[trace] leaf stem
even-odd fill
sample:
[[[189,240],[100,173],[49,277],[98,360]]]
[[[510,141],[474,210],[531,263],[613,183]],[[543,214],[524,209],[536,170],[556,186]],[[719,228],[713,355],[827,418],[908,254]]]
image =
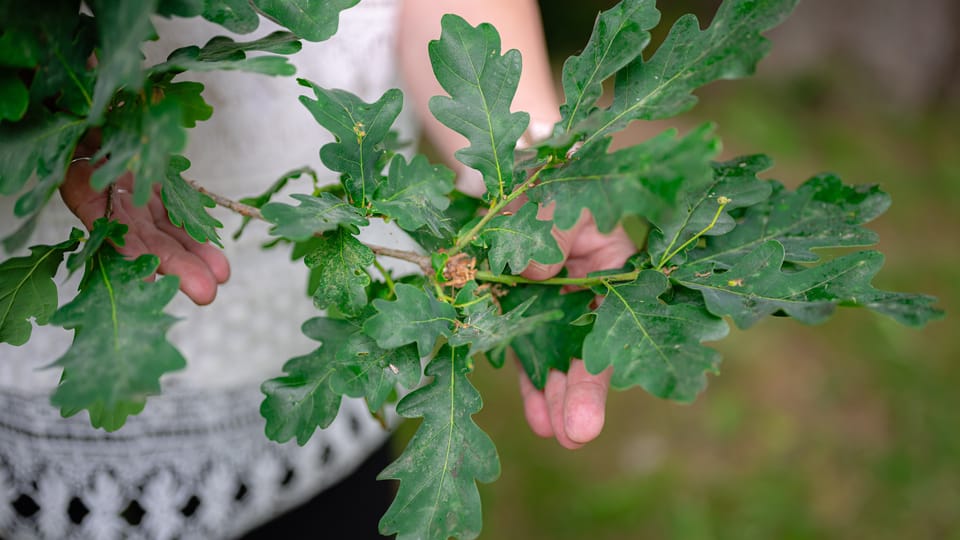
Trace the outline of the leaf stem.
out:
[[[703,229],[697,233],[683,244],[668,254],[667,252],[672,245],[668,247],[664,254],[661,258],[655,269],[659,270],[675,256],[686,248],[715,226],[725,206],[731,202],[729,198],[721,196],[717,198],[718,207],[710,223]]]
[[[639,274],[639,270],[636,271],[607,275],[578,278],[556,277],[543,280],[533,280],[519,276],[505,274],[495,275],[488,271],[477,271],[475,278],[479,281],[483,281],[499,283],[511,286],[521,284],[564,285],[569,285],[587,287],[615,282],[626,282],[635,280]]]
[[[387,269],[383,267],[381,263],[376,259],[374,259],[374,266],[380,273],[382,275],[389,290],[391,297],[396,297],[395,290],[395,284]]]
[[[550,160],[548,163],[533,173],[530,177],[520,184],[507,196],[501,199],[495,199],[491,205],[487,213],[483,216],[479,222],[466,233],[457,238],[455,245],[447,252],[451,256],[457,254],[478,235],[483,228],[495,217],[499,215],[502,209],[522,195],[535,183],[542,171],[550,165]]]

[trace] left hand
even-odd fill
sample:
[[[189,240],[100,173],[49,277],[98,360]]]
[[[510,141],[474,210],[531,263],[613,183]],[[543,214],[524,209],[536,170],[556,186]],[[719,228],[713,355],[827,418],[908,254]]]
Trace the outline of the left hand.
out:
[[[567,373],[551,370],[543,391],[536,390],[524,371],[520,369],[520,385],[526,419],[534,433],[542,437],[554,437],[564,448],[575,449],[594,439],[601,433],[605,419],[605,404],[612,373],[611,367],[596,375],[587,372],[582,360],[574,359]],[[608,234],[600,234],[590,213],[585,211],[578,223],[571,229],[564,231],[554,228],[554,235],[565,256],[565,262],[549,265],[533,262],[521,273],[526,278],[540,280],[550,278],[566,266],[569,277],[585,277],[589,272],[621,267],[637,249],[622,228],[618,227]],[[541,207],[538,217],[542,219],[552,218],[552,207]]]

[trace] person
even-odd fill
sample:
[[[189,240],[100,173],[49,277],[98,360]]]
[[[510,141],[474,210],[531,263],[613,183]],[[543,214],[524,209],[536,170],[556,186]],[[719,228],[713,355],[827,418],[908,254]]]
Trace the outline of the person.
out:
[[[48,403],[60,373],[35,368],[60,356],[69,345],[70,335],[59,328],[37,327],[29,344],[17,349],[1,344],[0,383],[0,489],[10,504],[0,505],[0,536],[11,538],[202,538],[269,537],[279,531],[296,532],[305,519],[332,537],[375,537],[376,517],[362,529],[337,529],[338,503],[352,512],[363,507],[382,512],[371,500],[373,489],[390,496],[385,482],[365,483],[350,476],[355,470],[378,472],[387,463],[387,433],[370,416],[361,400],[344,399],[338,419],[326,430],[318,430],[304,447],[270,442],[263,436],[259,383],[279,375],[283,362],[317,347],[298,331],[298,323],[318,315],[304,292],[306,268],[260,246],[267,237],[265,224],[254,224],[237,242],[224,235],[224,250],[196,242],[170,223],[158,195],[144,207],[133,206],[128,190],[133,178],[119,178],[113,194],[113,216],[130,227],[121,252],[130,257],[151,252],[160,257],[159,273],[179,276],[182,295],[169,308],[183,319],[168,336],[188,360],[188,368],[164,377],[162,395],[149,398],[146,409],[115,434],[93,430],[84,413],[65,419]],[[443,93],[432,74],[426,44],[440,35],[440,15],[453,11],[472,23],[491,22],[502,35],[503,51],[514,48],[522,52],[524,70],[513,108],[531,113],[530,137],[543,136],[558,117],[558,100],[547,57],[537,3],[532,0],[498,0],[450,3],[433,0],[366,0],[342,13],[338,34],[326,42],[310,44],[291,58],[301,76],[324,87],[348,89],[369,102],[399,84],[408,100],[395,127],[403,140],[416,140],[419,123],[452,167],[460,167],[451,156],[467,142],[432,118],[425,105],[430,96]],[[204,95],[216,113],[192,131],[186,155],[193,164],[185,174],[218,193],[236,198],[260,192],[273,179],[304,164],[322,171],[317,149],[332,139],[296,101],[302,90],[292,79],[228,72],[189,74],[205,85]],[[610,372],[592,376],[575,360],[568,373],[552,372],[542,393],[519,370],[525,415],[534,433],[572,449],[595,439],[601,431]],[[565,266],[572,276],[621,265],[635,249],[622,230],[601,236],[587,214],[571,231],[554,231],[567,260],[555,265],[530,264],[523,275],[536,279],[549,278]],[[104,213],[108,194],[95,192],[87,182],[96,165],[82,159],[72,164],[60,192],[64,203],[51,203],[34,238],[36,244],[58,242],[77,217],[87,227]],[[199,19],[156,19],[159,40],[143,46],[147,63],[162,61],[174,47],[201,42],[225,30]],[[412,249],[411,241],[394,228],[373,226],[361,235]],[[461,168],[457,187],[478,196],[483,183]],[[346,486],[363,504],[351,505],[339,496],[322,498]],[[219,211],[225,232],[235,230],[241,217]],[[76,277],[61,287],[61,305],[75,290]],[[254,37],[278,28],[265,19]],[[13,231],[17,224],[3,223],[3,232]]]

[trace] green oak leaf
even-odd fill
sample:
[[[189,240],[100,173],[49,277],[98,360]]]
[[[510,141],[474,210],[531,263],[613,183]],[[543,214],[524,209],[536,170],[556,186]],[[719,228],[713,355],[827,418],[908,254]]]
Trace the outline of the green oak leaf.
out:
[[[97,56],[97,76],[89,112],[89,120],[91,124],[99,124],[103,114],[117,90],[122,88],[129,93],[136,93],[142,86],[144,78],[142,63],[141,44],[151,38],[156,32],[149,17],[156,11],[158,0],[147,0],[132,2],[113,0],[91,0],[87,3],[93,13],[100,40]]]
[[[534,300],[525,311],[530,316],[557,311],[563,316],[539,324],[528,333],[512,337],[509,343],[523,367],[528,377],[537,389],[544,389],[550,368],[566,373],[571,359],[581,357],[583,342],[591,327],[587,325],[577,326],[570,324],[590,311],[590,304],[594,297],[591,291],[579,291],[562,294],[557,286],[534,285],[512,287],[508,294],[499,300],[503,310],[511,310]],[[494,362],[501,365],[504,359],[502,353]]]
[[[321,346],[309,354],[291,359],[284,364],[283,369],[286,375],[265,381],[261,386],[261,391],[265,396],[259,411],[266,421],[265,434],[271,440],[283,443],[295,437],[300,446],[305,445],[317,428],[323,429],[329,426],[338,414],[342,395],[331,389],[331,383],[338,376],[334,357],[353,327],[350,322],[323,318],[313,318],[304,323],[302,330],[305,335],[321,342]]]
[[[205,0],[160,0],[157,9],[157,13],[164,16],[191,17],[199,16],[203,12]]]
[[[429,102],[429,109],[440,122],[468,139],[470,146],[457,151],[455,155],[458,160],[481,173],[490,198],[503,199],[514,187],[514,148],[529,124],[529,115],[524,112],[510,113],[510,107],[520,79],[521,59],[518,50],[511,50],[501,56],[500,37],[494,27],[486,23],[473,27],[460,17],[448,14],[441,21],[442,31],[440,39],[429,43],[429,54],[436,79],[450,96],[433,96]]]
[[[76,298],[59,309],[50,319],[50,323],[75,331],[71,347],[52,364],[63,368],[61,381],[50,401],[66,416],[87,408],[93,426],[112,431],[120,428],[128,415],[143,409],[148,396],[160,393],[160,377],[164,374],[185,367],[185,359],[166,339],[166,332],[176,319],[162,311],[178,291],[179,281],[178,277],[164,276],[150,283],[144,279],[154,275],[160,261],[155,255],[143,255],[130,262],[109,244],[104,244],[94,255]]]
[[[373,198],[372,209],[395,220],[399,226],[405,230],[412,231],[425,227],[434,236],[441,237],[452,230],[444,211],[448,208],[450,201],[447,195],[453,190],[455,173],[442,165],[432,165],[424,155],[416,155],[408,164],[402,155],[398,155],[391,160],[387,179],[378,189]]]
[[[489,292],[478,295],[476,282],[471,282],[458,293],[456,305],[461,306],[462,320],[448,340],[449,344],[454,347],[468,346],[468,355],[503,349],[511,339],[531,333],[543,325],[562,317],[563,313],[556,310],[540,310],[530,316],[524,317],[537,299],[531,298],[502,314],[501,309],[493,300],[493,295]],[[497,367],[502,366],[502,354],[492,354],[491,359]]]
[[[554,220],[557,227],[564,230],[572,228],[580,219],[582,210],[590,210],[600,232],[610,232],[626,215],[639,215],[655,221],[666,219],[674,210],[678,196],[684,190],[692,190],[708,184],[713,175],[710,160],[719,150],[719,140],[713,135],[711,126],[705,125],[678,139],[674,130],[669,130],[645,142],[611,153],[607,152],[610,138],[579,151],[573,159],[560,167],[545,169],[540,176],[540,182],[528,191],[530,199],[544,205],[555,202]]]
[[[668,288],[667,278],[656,270],[641,271],[635,282],[614,286],[607,286],[608,291],[602,304],[597,310],[593,328],[584,340],[583,359],[589,372],[599,373],[608,367],[613,366],[612,387],[620,389],[638,385],[657,397],[691,403],[706,385],[705,372],[716,373],[720,358],[719,353],[700,343],[726,337],[729,328],[724,321],[708,312],[705,307],[688,303],[669,305],[658,299]]]
[[[299,79],[300,84],[314,89],[316,100],[301,95],[300,101],[311,112],[318,123],[334,135],[336,142],[325,144],[320,151],[321,160],[329,169],[344,174],[343,183],[354,204],[362,207],[371,199],[382,182],[382,171],[381,160],[387,151],[383,146],[402,107],[403,94],[397,89],[388,90],[377,102],[368,104],[355,95],[342,90],[327,90],[303,79]]]
[[[4,122],[0,123],[0,195],[12,195],[21,191],[35,172],[37,179],[35,187],[18,199],[13,212],[18,216],[26,216],[39,210],[59,186],[63,179],[71,155],[85,129],[85,120],[66,113],[52,114],[32,112],[16,124]]]
[[[679,17],[666,38],[649,60],[639,57],[617,73],[613,101],[609,109],[598,111],[587,121],[585,146],[625,127],[630,121],[668,118],[691,108],[697,101],[692,91],[715,80],[745,77],[753,73],[758,62],[769,51],[769,41],[760,34],[776,26],[788,16],[799,0],[724,0],[707,29],[701,30],[697,19],[692,13]]]
[[[296,72],[295,67],[285,58],[276,54],[287,55],[298,52],[301,48],[301,44],[295,35],[282,31],[277,31],[259,39],[247,42],[237,42],[226,36],[217,36],[210,39],[203,47],[189,46],[177,49],[170,53],[166,61],[151,67],[147,70],[151,78],[162,80],[167,77],[186,71],[196,72],[226,70],[235,70],[274,76],[291,76]],[[246,53],[255,51],[275,54],[248,57]]]
[[[159,86],[164,96],[178,102],[182,114],[181,123],[184,127],[191,128],[195,127],[197,122],[207,120],[212,116],[213,108],[202,98],[203,84],[190,81],[170,83]]]
[[[356,5],[361,0],[252,0],[257,9],[281,25],[289,29],[298,36],[309,41],[317,42],[326,40],[336,33],[338,26],[340,12]]]
[[[890,205],[890,197],[876,186],[845,186],[836,175],[822,174],[809,179],[794,192],[787,191],[781,184],[771,181],[772,194],[768,200],[742,210],[736,228],[724,235],[707,237],[705,246],[689,252],[689,261],[711,261],[726,267],[732,266],[744,256],[770,240],[776,240],[784,246],[787,260],[791,262],[816,262],[820,257],[811,250],[820,248],[864,246],[876,243],[877,234],[861,226],[882,214]]]
[[[501,275],[508,264],[513,273],[519,273],[526,268],[532,260],[544,264],[552,264],[562,262],[564,257],[552,233],[553,222],[537,220],[537,205],[527,203],[513,214],[498,216],[490,220],[480,234],[481,239],[490,247],[487,255],[491,271],[496,275]]]
[[[104,189],[125,173],[130,172],[134,177],[133,200],[138,207],[145,205],[153,193],[153,183],[161,183],[166,176],[171,156],[180,152],[185,148],[187,139],[186,131],[181,122],[183,114],[176,99],[163,99],[159,103],[148,105],[133,102],[107,114],[107,123],[103,129],[103,143],[93,161],[109,157],[90,177],[91,186],[98,190]]]
[[[270,229],[270,234],[296,241],[304,241],[317,234],[335,230],[341,227],[352,230],[369,224],[368,220],[354,207],[342,199],[324,191],[319,197],[301,194],[294,194],[290,196],[301,203],[296,207],[276,202],[266,203],[262,209],[263,217],[275,226]]]
[[[334,391],[353,397],[364,397],[371,412],[379,410],[383,405],[399,383],[409,389],[413,389],[421,380],[421,365],[416,346],[411,344],[392,349],[386,349],[378,346],[373,338],[358,331],[349,336],[336,355],[336,367],[339,373],[332,383]]]
[[[754,205],[767,200],[772,192],[771,183],[756,179],[758,173],[771,167],[772,161],[764,154],[737,158],[726,162],[713,164],[713,181],[700,188],[683,192],[678,205],[681,210],[656,223],[648,238],[647,247],[652,263],[660,268],[673,259],[675,263],[682,261],[682,252],[695,246],[692,241],[700,235],[717,236],[729,233],[736,225],[734,218],[728,213],[732,210]],[[719,200],[725,201],[721,212]]]
[[[370,277],[366,270],[375,260],[374,253],[347,231],[340,229],[324,234],[311,252],[304,257],[305,264],[317,274],[318,287],[312,294],[315,305],[322,309],[334,304],[346,314],[357,315],[368,303],[365,287],[370,283]]]
[[[456,309],[450,304],[437,300],[430,291],[403,283],[398,283],[395,290],[397,299],[393,301],[377,299],[372,302],[377,313],[366,320],[363,326],[363,332],[374,339],[379,346],[386,349],[395,348],[411,343],[417,343],[421,357],[431,353],[439,336],[449,337],[457,317]]]
[[[69,239],[56,245],[39,245],[30,247],[30,255],[9,259],[0,264],[0,343],[4,342],[16,346],[22,345],[29,340],[32,330],[31,318],[39,325],[45,325],[56,310],[58,305],[57,287],[54,278],[66,253],[75,250],[84,234],[79,229],[73,229]]]
[[[422,417],[423,421],[400,457],[380,473],[378,479],[393,479],[401,481],[396,497],[380,522],[380,532],[385,535],[397,533],[397,540],[445,540],[449,538],[472,539],[478,536],[482,525],[480,500],[476,482],[490,483],[500,475],[500,464],[496,449],[489,436],[478,427],[470,416],[482,408],[481,396],[467,378],[473,367],[465,348],[454,348],[444,345],[425,370],[425,374],[434,378],[429,384],[405,396],[397,406],[397,413],[406,418]]]
[[[215,23],[235,33],[242,34],[253,32],[259,26],[259,17],[249,0],[204,0],[202,15],[204,19]]]
[[[162,200],[170,220],[173,225],[184,229],[192,238],[201,243],[209,241],[219,246],[223,247],[216,229],[224,226],[209,214],[205,209],[215,207],[216,203],[211,197],[195,189],[184,180],[181,173],[190,167],[190,162],[184,156],[171,156],[162,185]]]
[[[701,291],[711,313],[720,316],[730,316],[739,328],[748,328],[765,316],[781,311],[807,324],[815,324],[826,320],[834,311],[837,305],[861,306],[892,317],[902,324],[919,327],[943,316],[942,312],[930,306],[937,300],[925,295],[894,293],[874,289],[869,283],[883,264],[883,255],[874,251],[864,251],[836,258],[817,266],[789,272],[782,271],[785,255],[784,246],[772,239],[745,255],[726,271],[716,273],[714,263],[687,264],[670,277],[682,286]]]
[[[562,84],[566,100],[560,108],[561,119],[554,128],[556,133],[568,132],[592,111],[603,90],[602,83],[640,55],[651,39],[649,31],[660,21],[660,14],[655,5],[655,0],[623,0],[597,17],[590,39],[579,55],[569,57],[564,63],[562,73]]]
[[[128,230],[128,226],[117,221],[99,217],[94,223],[88,239],[84,243],[80,251],[72,254],[67,258],[67,269],[72,273],[84,266],[93,259],[105,242],[110,241],[119,246],[124,246],[124,236]]]

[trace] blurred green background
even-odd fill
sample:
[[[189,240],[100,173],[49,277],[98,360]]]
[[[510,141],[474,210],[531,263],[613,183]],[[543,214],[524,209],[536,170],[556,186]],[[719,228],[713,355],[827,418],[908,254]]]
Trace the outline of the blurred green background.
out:
[[[496,483],[481,486],[485,524],[482,539],[960,539],[960,339],[954,317],[960,310],[960,129],[960,112],[956,95],[957,35],[950,23],[958,17],[955,1],[907,3],[907,12],[890,2],[808,1],[772,36],[774,51],[753,79],[712,84],[698,94],[702,100],[694,110],[673,121],[634,126],[620,142],[641,139],[674,125],[685,131],[706,120],[715,121],[724,143],[723,158],[759,151],[773,156],[777,166],[763,175],[795,186],[816,172],[833,171],[850,183],[878,184],[892,196],[892,208],[873,224],[888,262],[873,283],[880,288],[934,294],[949,317],[922,330],[909,329],[867,311],[843,310],[825,325],[810,328],[786,319],[769,319],[747,332],[737,331],[716,346],[723,354],[722,376],[710,378],[710,386],[692,407],[661,401],[637,389],[610,396],[606,430],[597,441],[574,453],[533,435],[525,425],[514,370],[479,367],[474,379],[486,400],[477,420],[498,445],[504,472]],[[541,3],[550,46],[559,63],[585,43],[597,11],[615,2],[545,1]],[[664,14],[657,40],[679,13],[695,9],[708,21],[717,1],[660,1]],[[902,52],[900,63],[889,61]]]

